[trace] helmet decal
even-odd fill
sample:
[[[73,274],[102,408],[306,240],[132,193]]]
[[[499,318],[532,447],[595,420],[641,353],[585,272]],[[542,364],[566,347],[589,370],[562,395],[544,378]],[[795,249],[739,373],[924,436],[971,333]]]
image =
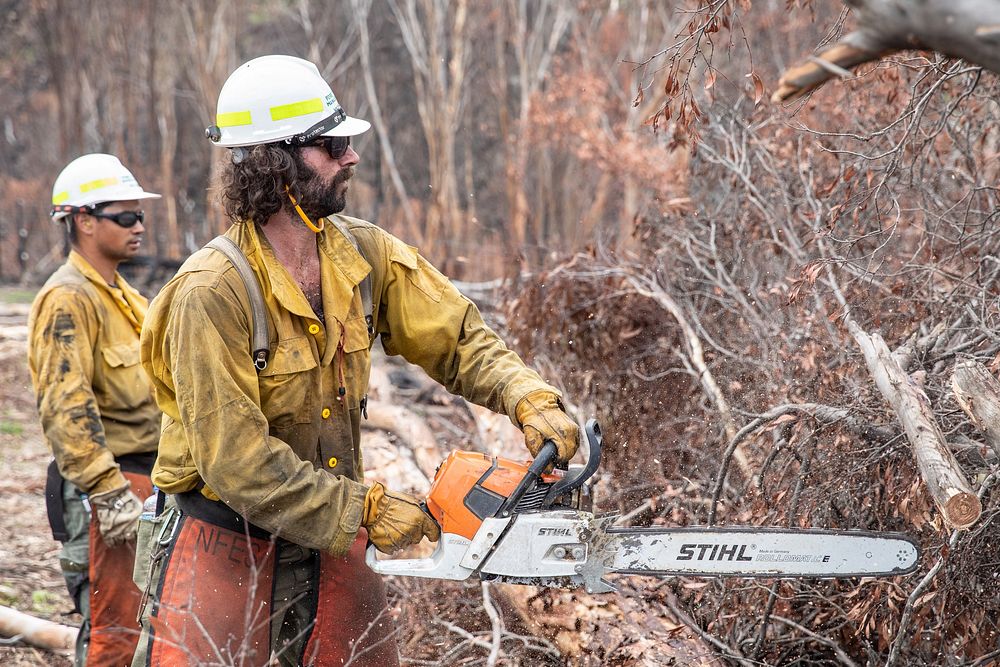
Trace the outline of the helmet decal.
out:
[[[230,127],[252,125],[251,113],[248,111],[242,111],[238,112],[218,113],[216,122],[219,127]]]
[[[322,98],[314,98],[297,102],[271,107],[270,112],[271,119],[275,121],[301,116],[324,111],[324,106]]]

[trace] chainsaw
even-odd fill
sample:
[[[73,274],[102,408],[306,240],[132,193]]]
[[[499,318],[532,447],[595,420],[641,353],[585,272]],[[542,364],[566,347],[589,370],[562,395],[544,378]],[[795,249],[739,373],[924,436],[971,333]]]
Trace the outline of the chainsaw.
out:
[[[608,573],[668,577],[830,578],[896,576],[915,571],[920,557],[917,542],[902,534],[850,530],[794,529],[771,527],[616,527],[616,515],[594,515],[588,483],[600,465],[602,438],[597,421],[589,420],[585,430],[591,454],[585,466],[573,466],[569,471],[549,470],[556,456],[555,444],[547,441],[533,462],[520,462],[473,452],[453,451],[439,467],[425,502],[426,510],[441,527],[441,538],[432,556],[420,559],[378,559],[373,544],[367,548],[366,563],[377,573],[463,581],[474,575],[484,580],[540,586],[583,587],[590,594],[616,590],[605,578]]]

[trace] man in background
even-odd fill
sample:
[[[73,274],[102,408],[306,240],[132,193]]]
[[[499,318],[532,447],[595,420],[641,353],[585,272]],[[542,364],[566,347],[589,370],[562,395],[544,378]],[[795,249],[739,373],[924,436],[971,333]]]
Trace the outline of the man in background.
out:
[[[139,201],[161,196],[144,190],[114,155],[89,154],[72,161],[57,177],[53,191],[52,221],[66,226],[71,248],[68,259],[48,280],[34,300],[29,317],[29,365],[43,431],[53,454],[46,491],[48,514],[54,537],[63,543],[59,561],[76,610],[84,617],[75,652],[75,665],[119,667],[130,663],[138,637],[137,613],[140,594],[132,582],[136,529],[143,499],[152,493],[149,475],[155,458],[159,434],[160,414],[139,361],[139,335],[148,302],[117,273],[118,265],[138,254],[145,229]]]

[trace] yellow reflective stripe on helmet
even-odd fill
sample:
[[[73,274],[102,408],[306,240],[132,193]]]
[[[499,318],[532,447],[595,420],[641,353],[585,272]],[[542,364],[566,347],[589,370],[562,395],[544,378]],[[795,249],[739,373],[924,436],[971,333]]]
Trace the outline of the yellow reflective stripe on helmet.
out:
[[[252,125],[252,120],[250,111],[242,111],[238,112],[217,113],[216,125],[221,128],[226,127],[241,126]]]
[[[53,195],[52,200],[52,204],[56,205],[60,204],[65,201],[69,198],[69,192],[65,191]]]
[[[321,97],[270,108],[271,120],[276,121],[286,119],[323,111],[325,106]]]
[[[88,182],[81,184],[80,189],[81,193],[84,193],[103,188],[118,183],[119,179],[115,177],[109,177]]]

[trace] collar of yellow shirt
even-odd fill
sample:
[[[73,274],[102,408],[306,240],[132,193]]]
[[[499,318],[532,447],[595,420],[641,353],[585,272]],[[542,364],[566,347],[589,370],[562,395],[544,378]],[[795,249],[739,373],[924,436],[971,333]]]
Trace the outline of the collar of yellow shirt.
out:
[[[115,285],[108,285],[96,269],[91,266],[83,256],[72,249],[69,256],[69,262],[86,278],[96,287],[110,298],[132,325],[137,334],[140,333],[146,310],[146,301],[119,273],[115,272]]]
[[[354,296],[354,289],[373,269],[354,246],[334,224],[326,224],[323,231],[316,236],[320,252],[321,283],[325,321],[329,322],[331,317],[342,323],[346,322]],[[277,259],[271,246],[255,224],[235,224],[228,234],[245,252],[260,280],[265,299],[271,296],[285,309],[304,318],[317,319],[302,290],[281,262]]]

